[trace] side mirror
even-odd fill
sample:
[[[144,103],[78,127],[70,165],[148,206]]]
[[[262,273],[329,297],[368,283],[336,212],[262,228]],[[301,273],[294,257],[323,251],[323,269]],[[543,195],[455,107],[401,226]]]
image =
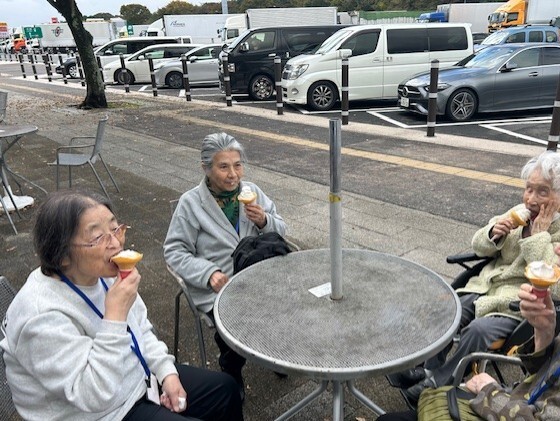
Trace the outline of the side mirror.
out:
[[[245,52],[249,51],[249,46],[248,42],[245,42],[241,44],[239,50],[241,52]]]
[[[139,59],[140,61],[145,60],[146,56],[145,58],[145,55],[141,55],[137,57],[138,61]]]
[[[106,50],[103,54],[103,55],[107,55],[108,56],[113,55],[113,51],[109,49],[110,50]]]
[[[192,63],[198,60],[198,57],[194,56],[190,56],[189,59],[190,62]]]
[[[502,72],[508,72],[518,68],[518,64],[512,61],[508,61],[500,70]]]

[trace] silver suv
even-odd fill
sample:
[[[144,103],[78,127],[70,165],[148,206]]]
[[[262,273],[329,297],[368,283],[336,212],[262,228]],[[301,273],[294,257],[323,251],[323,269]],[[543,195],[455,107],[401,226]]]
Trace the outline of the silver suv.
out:
[[[559,42],[560,38],[559,28],[548,25],[522,25],[524,26],[519,26],[500,30],[493,33],[484,39],[479,45],[475,45],[475,51],[493,45],[509,43],[544,42]]]

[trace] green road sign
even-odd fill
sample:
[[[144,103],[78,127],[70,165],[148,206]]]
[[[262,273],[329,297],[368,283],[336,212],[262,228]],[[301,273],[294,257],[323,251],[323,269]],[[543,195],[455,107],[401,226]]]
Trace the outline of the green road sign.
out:
[[[29,39],[36,38],[43,38],[42,28],[38,27],[24,27],[23,30],[24,30],[25,38]]]

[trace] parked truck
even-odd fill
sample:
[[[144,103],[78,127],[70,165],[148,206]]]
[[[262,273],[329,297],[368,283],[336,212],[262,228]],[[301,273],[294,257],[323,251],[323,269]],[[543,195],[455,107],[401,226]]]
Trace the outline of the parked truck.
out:
[[[486,33],[488,26],[488,16],[497,8],[505,4],[505,2],[491,2],[487,3],[464,3],[442,4],[438,5],[436,11],[421,14],[418,18],[418,21],[423,23],[432,22],[470,23],[472,33]]]
[[[60,49],[65,49],[76,50],[76,45],[73,36],[67,23],[52,23],[35,25],[35,26],[41,29],[42,37],[35,40],[36,44],[34,46],[44,49],[50,49],[56,51]],[[105,21],[85,21],[84,28],[93,36],[92,45],[95,47],[102,45],[114,39],[118,38],[118,32],[114,23]]]
[[[161,36],[190,36],[193,43],[197,43],[206,44],[222,42],[222,31],[228,18],[245,15],[241,14],[186,14],[184,15],[165,15],[160,19],[151,24],[147,31],[147,35],[152,36],[156,35]]]
[[[269,8],[247,9],[245,13],[240,15],[229,17],[225,22],[222,32],[222,40],[227,43],[231,42],[244,31],[252,28],[272,26],[291,26],[314,25],[333,25],[338,23],[337,7],[295,7],[293,8]]]
[[[489,15],[488,20],[488,32],[494,32],[500,29],[526,24],[549,24],[560,16],[560,0],[510,0],[502,5]]]

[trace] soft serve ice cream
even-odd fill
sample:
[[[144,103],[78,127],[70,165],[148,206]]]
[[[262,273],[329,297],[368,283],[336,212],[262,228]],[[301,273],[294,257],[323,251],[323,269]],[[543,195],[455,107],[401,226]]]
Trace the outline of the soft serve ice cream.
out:
[[[510,215],[512,219],[513,219],[518,226],[527,226],[529,220],[531,215],[531,213],[529,209],[523,208],[524,209],[512,210],[510,211]]]
[[[244,186],[238,196],[238,200],[243,203],[245,204],[249,204],[255,201],[257,197],[256,193],[252,192],[249,186]]]
[[[111,258],[111,261],[115,263],[118,267],[121,274],[121,278],[124,279],[134,268],[137,263],[143,258],[143,254],[137,252],[133,250],[123,250]]]
[[[527,264],[525,271],[525,275],[533,286],[533,293],[540,298],[546,297],[546,290],[557,282],[560,277],[560,268],[555,265],[549,265],[542,261],[537,261]]]

